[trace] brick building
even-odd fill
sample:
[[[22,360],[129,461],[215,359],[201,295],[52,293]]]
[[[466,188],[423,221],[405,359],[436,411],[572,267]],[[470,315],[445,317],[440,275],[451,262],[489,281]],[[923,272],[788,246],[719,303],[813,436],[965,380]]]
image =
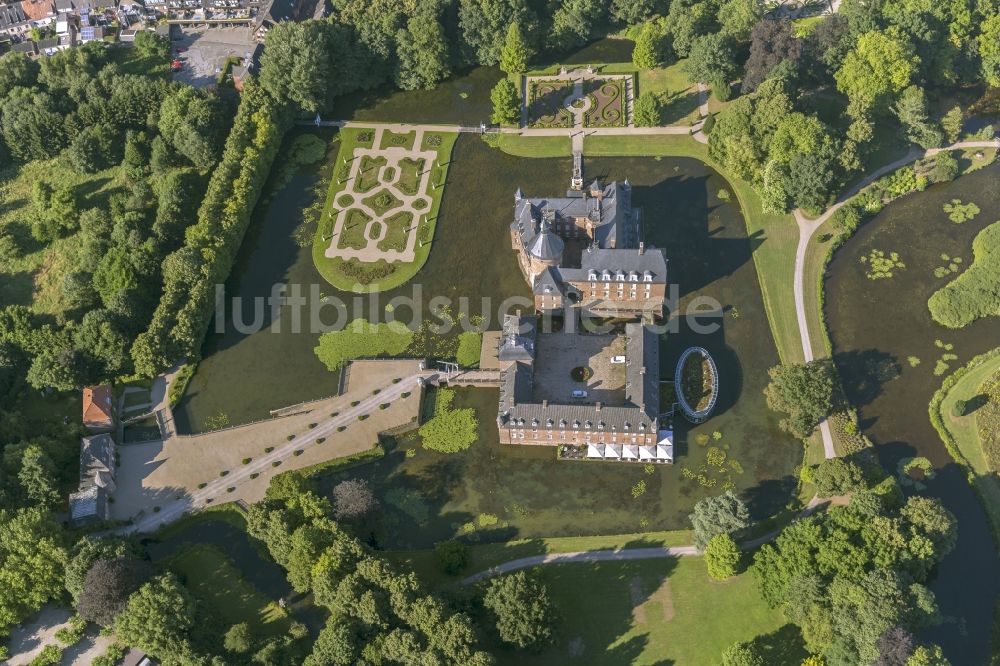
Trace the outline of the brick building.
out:
[[[514,222],[510,225],[512,248],[517,252],[522,273],[533,289],[536,311],[543,313],[553,313],[569,308],[578,308],[595,316],[633,318],[662,316],[667,284],[667,263],[663,250],[645,246],[642,240],[642,211],[631,206],[631,187],[627,181],[603,186],[596,181],[585,191],[569,190],[564,198],[525,198],[520,189],[515,193]]]

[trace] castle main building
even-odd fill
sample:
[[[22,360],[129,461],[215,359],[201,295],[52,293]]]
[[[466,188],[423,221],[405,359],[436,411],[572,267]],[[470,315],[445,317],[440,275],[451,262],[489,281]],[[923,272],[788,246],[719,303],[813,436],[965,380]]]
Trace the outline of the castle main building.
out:
[[[515,195],[515,218],[509,230],[522,272],[533,289],[535,310],[541,315],[567,313],[566,327],[560,332],[540,332],[538,316],[509,315],[504,321],[494,360],[500,371],[500,391],[497,420],[500,443],[516,445],[569,446],[590,459],[673,463],[673,431],[668,419],[661,418],[659,338],[650,320],[663,315],[667,275],[665,252],[645,245],[642,239],[642,210],[631,207],[631,187],[627,181],[603,186],[595,181],[585,192],[572,189],[562,198],[525,198],[519,188]],[[577,333],[573,322],[578,314],[632,320],[613,334]]]
[[[595,180],[586,191],[571,190],[562,198],[525,198],[519,188],[515,195],[514,221],[511,225],[511,246],[517,252],[522,273],[533,289],[536,311],[543,313],[557,312],[569,307],[579,308],[595,316],[633,318],[648,316],[662,316],[667,282],[666,258],[662,250],[645,246],[641,239],[642,214],[631,205],[631,187],[627,180],[603,186]]]

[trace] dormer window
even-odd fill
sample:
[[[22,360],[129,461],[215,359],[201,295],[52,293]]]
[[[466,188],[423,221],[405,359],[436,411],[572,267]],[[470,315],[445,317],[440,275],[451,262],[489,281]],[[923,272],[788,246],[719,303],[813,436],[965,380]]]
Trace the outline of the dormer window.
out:
[[[634,272],[630,272],[629,277],[629,281],[632,282],[636,282],[638,281],[638,277],[636,273]]]
[[[588,274],[588,279],[591,281],[596,281],[597,277],[596,271],[591,270]]]
[[[590,429],[593,427],[593,423],[589,420],[588,419],[585,423],[585,427],[586,429]]]
[[[579,429],[580,428],[580,424],[579,420],[575,420],[573,424],[573,428],[575,429]]]
[[[630,423],[627,421],[625,421],[623,425],[623,430],[627,431],[630,430]]]
[[[604,421],[600,421],[599,423],[598,421],[598,429],[600,430],[604,430],[605,426],[605,422]]]
[[[560,422],[560,428],[564,428],[567,426],[567,422],[565,419],[561,419]]]
[[[624,275],[625,274],[620,271],[616,274],[617,281],[622,282],[624,281]]]
[[[644,282],[652,282],[652,280],[653,276],[651,272],[647,271],[643,274]]]
[[[547,427],[552,427],[554,424],[553,418],[552,420],[551,418],[547,420]]]
[[[604,271],[602,275],[602,279],[605,281],[610,281],[611,276],[609,272],[608,271]]]

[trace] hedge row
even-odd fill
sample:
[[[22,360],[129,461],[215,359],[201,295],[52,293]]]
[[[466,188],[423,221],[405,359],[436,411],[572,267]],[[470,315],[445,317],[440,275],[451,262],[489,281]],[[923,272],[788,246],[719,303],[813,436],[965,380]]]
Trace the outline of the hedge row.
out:
[[[152,376],[168,367],[179,358],[196,356],[213,314],[216,286],[227,279],[290,119],[286,106],[272,99],[263,89],[251,82],[244,89],[241,102],[221,160],[213,172],[195,224],[186,230],[184,246],[163,261],[163,293],[148,330],[137,338],[132,351],[137,373]]]

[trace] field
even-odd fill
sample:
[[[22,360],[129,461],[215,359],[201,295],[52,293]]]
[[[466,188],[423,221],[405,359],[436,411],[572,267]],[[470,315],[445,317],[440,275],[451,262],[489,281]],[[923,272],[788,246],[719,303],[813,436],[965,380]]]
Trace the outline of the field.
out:
[[[288,614],[276,604],[276,600],[270,600],[243,578],[238,570],[221,551],[212,545],[200,544],[183,550],[170,561],[169,567],[183,578],[186,586],[211,613],[222,622],[224,627],[243,622],[249,623],[252,634],[256,636],[273,636],[286,633],[290,625]]]
[[[682,124],[693,123],[699,116],[699,94],[696,85],[690,81],[683,69],[683,60],[666,67],[649,70],[638,71],[638,83],[636,95],[651,93],[657,95],[662,102],[661,122],[665,124]]]
[[[30,235],[34,207],[31,201],[32,184],[42,181],[57,187],[75,187],[79,209],[107,206],[107,198],[118,186],[116,179],[120,171],[117,167],[93,174],[79,174],[70,165],[65,155],[51,160],[37,161],[10,167],[0,172],[0,236],[10,234],[19,248],[17,258],[5,258],[0,265],[0,302],[6,305],[17,304],[29,306],[39,314],[62,315],[68,308],[61,289],[65,276],[77,265],[76,257],[82,246],[76,239],[77,232],[48,244],[39,243]]]
[[[560,616],[555,647],[539,655],[513,654],[498,650],[499,664],[540,664],[637,665],[674,664],[688,666],[717,666],[723,649],[738,641],[757,641],[768,666],[798,666],[806,655],[796,628],[786,625],[780,611],[768,609],[758,594],[755,580],[747,573],[722,582],[709,579],[700,556],[627,562],[550,565],[539,569]]]

